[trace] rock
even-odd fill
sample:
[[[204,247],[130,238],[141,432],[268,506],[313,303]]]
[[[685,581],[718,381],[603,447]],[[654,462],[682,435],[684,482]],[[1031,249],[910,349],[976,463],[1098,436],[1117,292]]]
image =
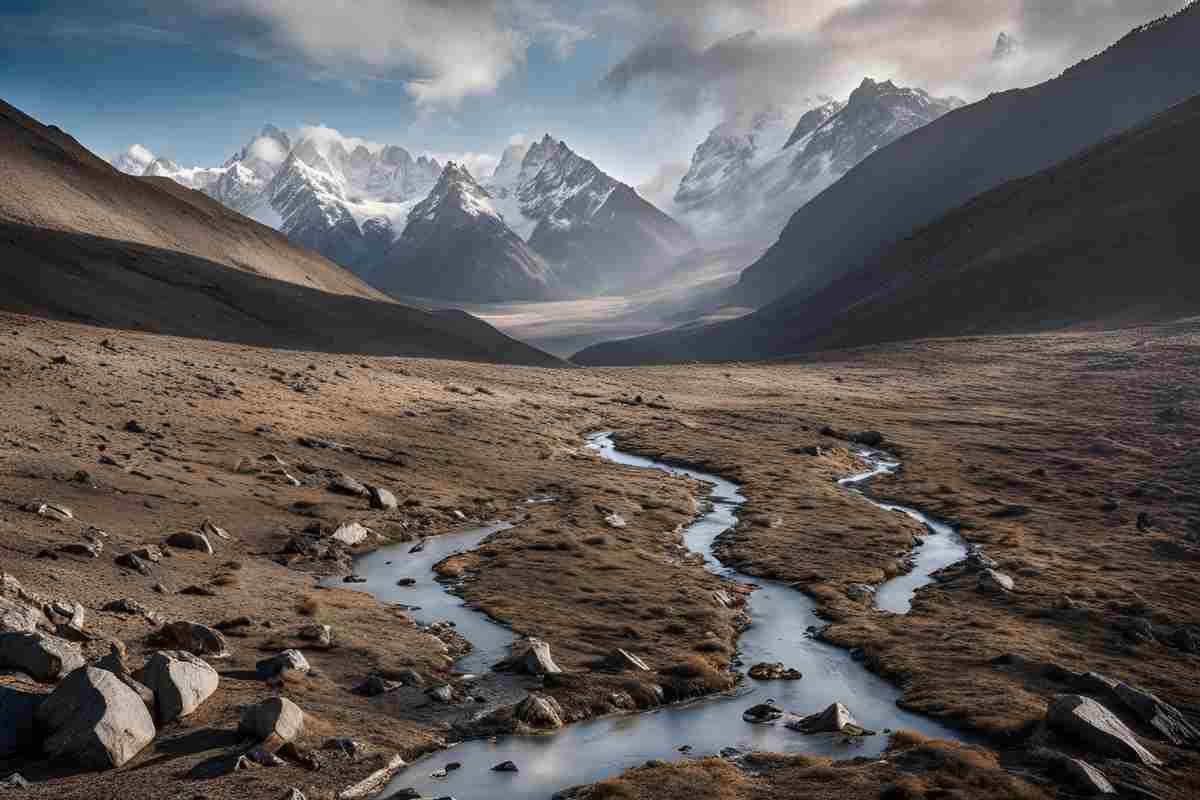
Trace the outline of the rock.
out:
[[[1156,766],[1162,763],[1156,756],[1141,745],[1131,731],[1109,709],[1092,699],[1078,695],[1057,695],[1050,704],[1047,714],[1047,722],[1051,728],[1100,754],[1125,760]]]
[[[527,649],[517,662],[518,671],[532,675],[554,674],[562,672],[551,656],[550,645],[541,639],[531,638],[526,641]]]
[[[64,505],[57,503],[32,503],[25,508],[39,515],[60,521],[64,521],[74,519],[74,515],[71,509]]]
[[[783,711],[777,707],[770,701],[756,705],[743,712],[743,719],[747,722],[760,724],[772,722],[778,719],[783,715]]]
[[[606,524],[615,529],[622,529],[627,526],[627,522],[622,515],[615,512],[612,512],[604,517]]]
[[[850,433],[847,437],[849,441],[869,447],[877,447],[883,444],[885,437],[880,431],[863,431],[862,432]]]
[[[172,534],[166,538],[165,543],[170,546],[182,549],[198,551],[211,555],[214,551],[208,538],[204,534],[194,531],[180,531]]]
[[[50,622],[58,626],[64,626],[79,631],[83,630],[85,623],[85,608],[78,602],[68,604],[62,601],[53,601],[43,606],[43,612]]]
[[[153,563],[157,563],[161,561],[163,557],[163,553],[160,547],[154,544],[150,544],[139,547],[129,553],[145,561]]]
[[[623,672],[633,671],[634,672],[644,672],[649,671],[648,665],[641,659],[637,656],[623,649],[618,648],[605,659],[605,667]]]
[[[7,632],[33,632],[41,625],[50,623],[41,611],[17,600],[12,600],[6,597],[0,596],[0,633]]]
[[[62,545],[57,548],[57,552],[89,558],[99,558],[104,546],[98,541],[94,542],[86,542],[70,543]]]
[[[102,657],[94,664],[95,668],[107,670],[117,676],[122,682],[136,693],[153,715],[156,708],[156,700],[154,691],[134,677],[127,666],[125,647],[121,641],[114,641],[108,654]]]
[[[141,434],[146,432],[145,426],[140,422],[136,420],[129,420],[125,426],[125,430],[132,433]]]
[[[153,568],[149,562],[145,561],[132,553],[127,553],[118,556],[115,561],[118,565],[135,571],[144,576],[151,576],[154,572]]]
[[[38,709],[35,716],[38,726],[46,735],[42,745],[43,752],[53,758],[68,759],[83,767],[91,769],[105,769],[123,766],[153,740],[156,732],[150,713],[138,695],[109,671],[85,666],[76,670],[66,677]]]
[[[1153,529],[1155,525],[1152,515],[1146,512],[1139,512],[1136,522],[1137,531],[1143,532],[1148,531]]]
[[[230,540],[233,538],[229,533],[219,526],[214,523],[211,519],[206,518],[199,527],[199,531],[207,536],[214,536],[221,539]]]
[[[298,678],[309,672],[310,666],[301,652],[294,649],[288,649],[266,659],[258,661],[256,665],[257,672],[260,677],[267,680],[286,680],[290,678]]]
[[[304,725],[304,715],[300,708],[287,698],[279,697],[271,697],[247,709],[243,716],[239,725],[239,732],[261,741],[273,736],[277,738],[280,745],[294,740],[302,734]]]
[[[7,760],[35,746],[37,739],[37,732],[34,724],[35,714],[47,695],[21,691],[5,686],[0,688],[0,760]]]
[[[227,641],[221,633],[207,626],[187,621],[176,621],[163,626],[158,633],[159,639],[170,649],[181,649],[196,655],[216,657],[224,657],[228,655]]]
[[[252,748],[245,753],[246,758],[255,763],[261,766],[272,767],[281,766],[285,763],[283,759],[266,747],[259,745]]]
[[[866,602],[873,598],[876,591],[874,587],[867,584],[858,583],[854,583],[847,586],[846,591],[846,595],[852,600],[856,602]]]
[[[800,680],[803,676],[798,670],[787,668],[780,662],[771,663],[761,662],[752,666],[748,673],[752,679],[761,681],[776,680]]]
[[[394,494],[390,491],[381,487],[375,486],[368,486],[370,505],[372,508],[389,511],[398,509],[399,504]]]
[[[396,585],[402,587],[407,587],[415,585],[418,582],[413,578],[402,578],[396,581]]]
[[[545,729],[562,727],[564,723],[564,711],[557,701],[552,697],[531,693],[527,697],[515,706],[513,710],[514,719],[531,727]]]
[[[300,629],[298,633],[298,637],[314,643],[314,646],[328,648],[332,646],[333,640],[333,630],[331,626],[326,624],[313,623],[305,626]]]
[[[136,601],[130,598],[124,598],[112,601],[105,605],[102,610],[108,612],[121,614],[140,615],[146,613],[146,608]]]
[[[368,490],[365,485],[345,474],[340,474],[332,480],[328,486],[329,491],[336,493],[354,496],[364,496],[368,494]]]
[[[979,591],[987,593],[1005,593],[1012,592],[1015,587],[1013,579],[1006,574],[989,568],[981,571],[979,575],[977,586]]]
[[[352,574],[344,577],[343,580],[344,583],[365,583],[369,581],[365,578],[356,574]]]
[[[424,538],[416,542],[410,549],[408,552],[411,554],[423,551],[426,544]]]
[[[396,753],[384,760],[380,755],[382,765],[363,779],[341,790],[337,795],[338,800],[355,800],[373,795],[383,788],[399,770],[407,765],[401,756]],[[448,797],[442,800],[450,800]]]
[[[1191,747],[1200,743],[1200,729],[1188,721],[1178,709],[1150,693],[1121,682],[1112,689],[1114,693],[1128,709],[1134,713],[1142,722],[1154,729],[1172,744],[1183,747]]]
[[[358,694],[370,697],[386,693],[400,687],[402,684],[396,682],[388,681],[381,677],[373,675],[354,687],[354,692]]]
[[[191,714],[216,691],[220,680],[217,672],[205,661],[186,651],[158,651],[151,656],[135,678],[153,691],[158,722],[162,724]]]
[[[501,772],[518,772],[519,770],[516,764],[510,760],[509,761],[505,761],[495,765],[491,769],[492,771]]]
[[[1199,637],[1186,628],[1178,628],[1168,636],[1167,641],[1174,647],[1185,653],[1195,654],[1200,651],[1200,637]]]
[[[1111,794],[1116,794],[1115,789],[1102,772],[1087,762],[1080,759],[1066,758],[1059,761],[1056,765],[1061,772],[1067,783],[1083,794],[1089,796]]]
[[[713,598],[717,605],[724,608],[733,608],[736,604],[734,598],[727,592],[723,590],[718,590],[713,592]]]
[[[330,536],[330,538],[350,546],[358,545],[367,539],[369,532],[367,528],[356,522],[340,524]]]
[[[55,683],[71,672],[85,665],[84,658],[76,646],[58,637],[37,631],[31,632],[16,632],[0,634],[0,668],[16,669],[26,673],[43,683]]]
[[[21,789],[29,788],[30,784],[20,773],[14,772],[2,781],[0,781],[0,787],[14,788]]]
[[[409,668],[405,668],[400,670],[396,673],[396,677],[406,686],[418,688],[422,688],[426,685],[426,681],[416,670]]]
[[[787,728],[805,733],[831,732],[857,736],[868,735],[874,735],[873,731],[867,730],[856,721],[848,709],[842,703],[833,703],[823,711],[786,724]]]
[[[437,701],[443,703],[450,703],[453,698],[453,692],[452,687],[447,684],[440,684],[430,688],[425,692],[428,696]]]

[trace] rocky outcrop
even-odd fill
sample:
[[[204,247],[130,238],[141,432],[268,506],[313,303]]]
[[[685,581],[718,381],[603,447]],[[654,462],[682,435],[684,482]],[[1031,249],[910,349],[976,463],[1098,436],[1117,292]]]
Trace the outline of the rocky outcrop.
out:
[[[1194,746],[1200,743],[1200,728],[1189,722],[1177,708],[1161,700],[1153,694],[1121,682],[1112,687],[1112,691],[1130,711],[1134,713],[1141,721],[1158,732],[1168,741],[1177,746]]]
[[[176,621],[163,626],[158,633],[158,639],[164,644],[173,649],[184,650],[195,655],[215,657],[223,657],[228,655],[227,639],[221,633],[205,625],[188,621]]]
[[[66,675],[84,665],[84,659],[77,647],[63,639],[40,632],[16,632],[0,634],[0,667],[20,670],[42,682],[55,683]]]
[[[139,753],[154,738],[156,730],[149,712],[139,696],[109,671],[85,666],[76,670],[66,677],[37,710],[35,717],[39,729],[46,735],[41,748],[48,757],[68,759],[87,769],[105,769],[122,766]]]
[[[1106,707],[1092,699],[1078,695],[1058,695],[1050,705],[1047,714],[1047,723],[1052,729],[1101,755],[1156,766],[1163,762],[1138,742],[1136,737],[1122,721]]]
[[[785,724],[790,729],[806,733],[819,733],[823,732],[838,733],[857,736],[874,734],[874,732],[866,729],[857,722],[846,706],[840,703],[833,703],[823,711]]]
[[[219,679],[217,672],[205,661],[187,651],[159,651],[154,653],[135,677],[154,692],[158,723],[162,724],[192,713],[217,690]]]
[[[513,717],[518,722],[535,729],[550,729],[562,727],[565,721],[565,714],[560,704],[553,697],[531,693],[513,708]]]
[[[517,671],[527,674],[534,675],[553,674],[562,672],[561,668],[554,662],[548,643],[540,639],[531,638],[526,641],[527,648],[524,653],[517,658],[516,663]]]

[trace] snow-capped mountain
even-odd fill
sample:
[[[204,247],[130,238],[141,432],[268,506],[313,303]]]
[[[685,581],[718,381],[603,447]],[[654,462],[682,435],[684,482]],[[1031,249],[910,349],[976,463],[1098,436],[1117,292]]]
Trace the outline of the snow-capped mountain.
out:
[[[844,103],[822,97],[791,126],[781,110],[774,108],[754,114],[746,114],[716,126],[695,152],[689,170],[682,179],[674,199],[676,212],[710,243],[757,242],[772,243],[792,214],[868,155],[963,104],[959,100],[934,98],[921,89],[898,87],[890,81],[878,82],[866,78]]]
[[[552,270],[527,244],[506,225],[487,191],[477,183],[466,168],[449,161],[429,196],[412,207],[402,237],[394,243],[380,265],[371,272],[376,286],[393,294],[478,302],[551,299],[560,296]]]
[[[677,257],[694,247],[693,235],[676,221],[639,196],[633,188],[613,178],[548,134],[528,147],[509,146],[485,187],[493,204],[510,228],[551,266],[559,281],[576,293],[594,293],[619,289],[633,277],[667,269]]]
[[[156,158],[145,148],[136,145],[112,161],[114,166],[131,174],[166,177],[209,195],[229,207],[283,232],[291,239],[318,252],[366,278],[403,228],[411,208],[435,185],[442,170],[436,160],[424,156],[414,159],[404,148],[388,145],[375,152],[360,144],[350,152],[337,140],[325,144],[308,137],[294,143],[287,133],[272,125],[265,125],[261,132],[219,167],[182,167],[166,158]]]

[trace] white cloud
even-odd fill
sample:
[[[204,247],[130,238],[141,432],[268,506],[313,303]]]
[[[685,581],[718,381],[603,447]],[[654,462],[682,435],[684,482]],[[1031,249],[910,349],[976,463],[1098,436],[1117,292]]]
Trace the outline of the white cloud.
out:
[[[252,141],[247,150],[248,156],[274,165],[282,164],[287,157],[288,153],[276,140],[269,137],[261,136]]]
[[[508,139],[508,146],[523,146],[531,141],[525,133],[515,133]]]
[[[334,142],[339,142],[348,153],[359,146],[363,146],[375,154],[386,145],[357,137],[345,135],[336,129],[322,124],[316,125],[301,125],[296,129],[295,141],[311,140],[317,148],[323,155],[327,155],[330,147]]]
[[[154,154],[149,149],[142,145],[135,143],[130,146],[126,152],[131,158],[137,162],[147,164],[147,165],[155,159]]]
[[[491,176],[499,162],[499,157],[490,153],[474,152],[458,152],[456,153],[439,153],[431,154],[442,164],[453,161],[466,167],[472,176],[478,181]]]

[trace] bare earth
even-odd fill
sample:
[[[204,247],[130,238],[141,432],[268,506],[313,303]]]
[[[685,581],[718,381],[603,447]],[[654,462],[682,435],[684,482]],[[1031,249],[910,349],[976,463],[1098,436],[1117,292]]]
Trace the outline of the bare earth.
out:
[[[101,610],[126,597],[163,616],[209,624],[249,615],[254,624],[233,630],[218,690],[195,714],[161,727],[153,744],[122,769],[90,774],[28,756],[2,765],[34,782],[27,796],[63,798],[275,798],[294,785],[310,798],[331,798],[397,753],[409,759],[472,731],[467,703],[436,704],[417,688],[367,698],[349,690],[364,678],[413,668],[431,683],[453,679],[447,644],[394,609],[347,588],[317,589],[315,575],[346,570],[348,564],[282,552],[306,526],[359,520],[375,533],[367,547],[507,518],[521,522],[448,570],[466,575],[465,597],[520,633],[543,637],[568,675],[547,686],[573,720],[611,711],[596,660],[622,646],[667,675],[690,664],[692,680],[677,695],[726,688],[740,613],[712,601],[724,584],[681,550],[679,528],[694,516],[695,485],[600,461],[581,446],[586,431],[613,429],[624,447],[702,466],[740,482],[749,501],[739,528],[721,541],[720,557],[745,572],[791,582],[818,600],[832,624],[826,638],[864,651],[866,665],[904,688],[903,704],[984,737],[977,751],[899,736],[886,763],[838,763],[760,756],[742,770],[718,759],[646,768],[582,791],[588,797],[699,798],[1067,796],[1060,777],[1028,756],[1049,698],[1066,689],[1047,665],[1102,673],[1152,692],[1190,714],[1200,710],[1199,656],[1179,643],[1200,632],[1200,467],[1191,445],[1200,429],[1200,324],[1184,324],[1111,333],[980,338],[904,344],[829,355],[804,364],[569,370],[279,351],[109,330],[5,314],[0,325],[0,540],[2,568],[32,593],[85,606],[88,657],[106,654],[109,640],[123,641],[136,668],[156,646],[147,638],[159,625],[146,616]],[[847,599],[848,583],[876,583],[900,571],[917,526],[854,498],[833,483],[859,466],[847,441],[820,433],[826,425],[840,431],[880,430],[905,469],[871,489],[957,523],[1017,584],[1009,595],[980,594],[975,574],[953,566],[899,618]],[[246,705],[282,691],[306,712],[304,750],[313,749],[324,764],[233,771],[239,718]],[[1136,768],[1056,741],[1053,746],[1088,758],[1114,779],[1168,799],[1200,793],[1200,758],[1126,719],[1166,766]],[[142,576],[113,562],[124,551],[196,527],[207,517],[230,533],[209,556],[170,547],[155,576]],[[288,646],[301,648],[314,671],[277,689],[256,678],[253,662]],[[372,511],[365,499],[327,491],[336,472],[391,489],[402,504],[396,511]],[[56,552],[94,526],[107,533],[98,559]],[[354,737],[377,754],[355,763],[320,747],[331,737]],[[334,647],[318,649],[294,635],[313,620],[334,626]],[[75,519],[59,521],[24,509],[32,501],[64,504]],[[524,693],[497,688],[489,707],[503,707]],[[336,441],[343,449],[303,447],[300,436]],[[525,497],[553,493],[560,502],[527,507]],[[630,522],[617,531],[603,521],[612,510]]]

